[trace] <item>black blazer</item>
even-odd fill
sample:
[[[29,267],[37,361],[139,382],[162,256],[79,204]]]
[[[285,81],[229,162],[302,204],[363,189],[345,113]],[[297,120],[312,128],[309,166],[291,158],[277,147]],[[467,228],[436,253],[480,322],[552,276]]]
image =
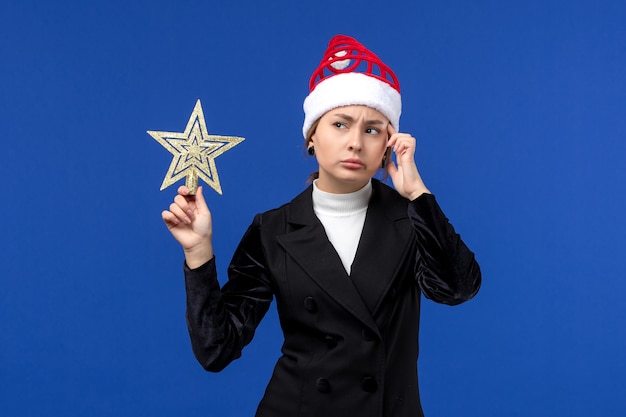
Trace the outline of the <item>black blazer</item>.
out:
[[[417,374],[418,338],[421,293],[437,302],[455,305],[472,298],[480,288],[481,274],[473,254],[460,239],[438,206],[433,195],[426,194],[410,202],[386,185],[373,179],[373,191],[357,252],[349,277],[313,210],[311,187],[284,206],[256,216],[237,249],[228,269],[229,281],[220,290],[216,275],[214,259],[194,270],[185,267],[187,298],[187,321],[194,353],[204,368],[210,371],[219,371],[241,355],[242,348],[251,341],[257,326],[275,296],[285,341],[272,377],[257,411],[257,416],[289,417],[304,416],[342,417],[421,416]]]

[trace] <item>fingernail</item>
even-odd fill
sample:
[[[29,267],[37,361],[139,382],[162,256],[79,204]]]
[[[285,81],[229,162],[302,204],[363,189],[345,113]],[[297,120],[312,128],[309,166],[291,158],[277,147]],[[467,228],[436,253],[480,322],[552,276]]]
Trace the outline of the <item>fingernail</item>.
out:
[[[191,221],[187,216],[186,218],[185,216],[184,221],[186,224],[190,224],[191,222]]]

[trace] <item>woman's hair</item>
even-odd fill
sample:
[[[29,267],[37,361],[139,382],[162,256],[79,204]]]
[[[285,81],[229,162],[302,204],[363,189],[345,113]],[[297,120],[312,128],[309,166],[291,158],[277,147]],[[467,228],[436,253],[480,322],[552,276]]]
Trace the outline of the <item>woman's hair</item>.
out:
[[[319,123],[321,118],[314,121],[306,134],[305,138],[304,147],[304,151],[307,152],[311,142],[313,136]],[[384,155],[384,165],[386,166],[390,163],[391,159],[391,152],[388,147]],[[307,180],[307,183],[311,183],[319,177],[319,171],[315,171],[310,174]],[[381,178],[384,182],[388,177],[388,172],[384,169]],[[382,160],[381,162],[381,168],[382,166]]]
[[[307,152],[311,142],[313,134],[315,133],[316,129],[319,124],[320,118],[316,119],[318,120],[315,120],[307,132],[305,138],[304,148],[305,152]],[[307,180],[307,183],[311,183],[319,177],[319,171],[314,171],[314,172],[310,174]]]

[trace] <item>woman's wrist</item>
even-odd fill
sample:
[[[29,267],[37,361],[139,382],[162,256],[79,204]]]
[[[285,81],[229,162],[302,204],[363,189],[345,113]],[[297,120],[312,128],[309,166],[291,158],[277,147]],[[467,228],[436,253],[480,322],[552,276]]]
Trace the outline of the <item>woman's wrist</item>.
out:
[[[413,201],[421,196],[421,195],[426,194],[431,194],[429,190],[424,186],[417,189],[410,193],[408,196],[409,201]]]
[[[195,246],[192,248],[184,250],[185,256],[185,260],[189,268],[193,269],[197,268],[201,266],[213,258],[214,256],[212,245],[209,243]]]

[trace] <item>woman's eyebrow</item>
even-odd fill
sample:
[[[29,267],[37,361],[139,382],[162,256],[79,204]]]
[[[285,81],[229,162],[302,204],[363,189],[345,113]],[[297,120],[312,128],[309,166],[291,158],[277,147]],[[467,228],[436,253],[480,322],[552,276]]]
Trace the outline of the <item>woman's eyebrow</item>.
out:
[[[336,113],[335,116],[340,118],[348,122],[352,123],[355,119],[351,116],[346,114],[340,113]],[[365,123],[369,125],[383,125],[386,123],[385,122],[378,119],[373,119],[369,120],[366,120]]]
[[[353,122],[354,120],[355,119],[351,116],[346,114],[340,113],[336,113],[335,116],[349,122]]]

